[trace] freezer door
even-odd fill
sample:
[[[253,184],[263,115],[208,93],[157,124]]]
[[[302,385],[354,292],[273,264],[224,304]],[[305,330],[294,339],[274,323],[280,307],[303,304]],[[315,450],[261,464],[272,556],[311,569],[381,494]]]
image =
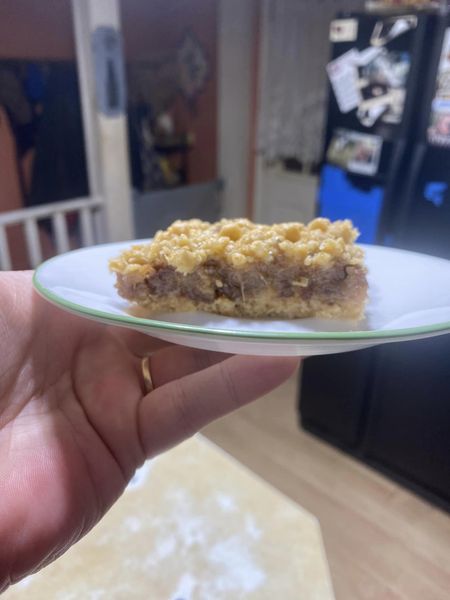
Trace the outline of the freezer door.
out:
[[[410,127],[422,110],[419,90],[423,93],[424,75],[433,43],[434,30],[438,21],[436,15],[416,14],[406,15],[378,15],[356,14],[334,21],[331,26],[332,58],[326,69],[330,83],[329,112],[326,147],[328,147],[334,130],[339,127],[346,129],[376,134],[387,140],[394,140],[400,137],[408,137]]]
[[[397,240],[397,245],[404,248],[443,257],[450,258],[450,150],[428,146],[421,146],[416,148],[409,175],[404,190],[404,198],[398,225]]]

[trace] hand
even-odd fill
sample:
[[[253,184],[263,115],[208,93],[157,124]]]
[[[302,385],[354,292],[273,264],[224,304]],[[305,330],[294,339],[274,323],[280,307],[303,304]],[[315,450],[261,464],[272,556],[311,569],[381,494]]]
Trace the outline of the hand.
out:
[[[147,459],[190,436],[211,421],[273,389],[291,374],[297,366],[297,359],[233,357],[162,344],[144,335],[119,328],[112,328],[70,315],[44,301],[32,290],[31,273],[2,273],[0,280],[0,590],[55,559],[93,527],[123,491],[137,468]],[[140,357],[149,353],[155,391],[145,394]]]

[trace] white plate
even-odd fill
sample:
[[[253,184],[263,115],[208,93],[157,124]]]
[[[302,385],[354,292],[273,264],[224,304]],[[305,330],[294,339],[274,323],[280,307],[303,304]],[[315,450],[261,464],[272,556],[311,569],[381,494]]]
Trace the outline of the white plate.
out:
[[[369,299],[365,320],[361,322],[308,319],[286,320],[257,320],[230,318],[206,313],[175,313],[154,315],[151,320],[130,315],[128,303],[119,297],[114,287],[115,278],[108,270],[108,261],[132,243],[126,242],[86,248],[55,257],[42,264],[35,273],[34,284],[39,293],[51,302],[66,310],[94,320],[135,329],[164,340],[193,347],[231,353],[261,355],[295,355],[304,356],[335,353],[364,348],[383,343],[429,337],[450,332],[450,261],[400,250],[364,245],[369,273]]]

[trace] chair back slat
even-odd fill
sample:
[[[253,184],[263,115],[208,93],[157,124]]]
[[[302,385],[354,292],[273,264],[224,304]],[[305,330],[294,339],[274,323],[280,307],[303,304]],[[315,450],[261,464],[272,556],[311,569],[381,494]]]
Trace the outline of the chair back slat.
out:
[[[41,248],[39,232],[36,219],[30,218],[25,220],[25,231],[29,260],[31,265],[33,269],[37,267],[42,261],[42,250]]]
[[[52,218],[53,230],[55,238],[56,248],[57,253],[60,254],[67,252],[70,248],[70,244],[67,226],[67,222],[66,217],[64,213],[59,212],[54,214]]]
[[[96,225],[98,219],[104,215],[98,214],[104,204],[101,198],[79,198],[77,199],[0,213],[0,270],[11,270],[14,266],[8,239],[8,227],[14,225],[21,225],[24,229],[30,266],[35,269],[43,260],[42,237],[40,230],[39,222],[45,219],[51,220],[52,227],[54,250],[57,255],[71,250],[71,238],[68,227],[67,218],[67,213],[74,213],[79,215],[79,239],[76,240],[82,247],[105,241],[99,238],[99,229]]]
[[[9,249],[8,241],[5,229],[6,228],[0,225],[0,270],[9,270],[12,268],[12,264]]]

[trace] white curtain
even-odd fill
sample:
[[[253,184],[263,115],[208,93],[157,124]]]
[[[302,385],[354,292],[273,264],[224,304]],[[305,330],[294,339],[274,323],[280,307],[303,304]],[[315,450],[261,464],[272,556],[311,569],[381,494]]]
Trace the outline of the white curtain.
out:
[[[258,151],[269,161],[293,156],[306,165],[314,164],[320,159],[326,112],[326,95],[327,85],[325,68],[330,56],[329,25],[339,11],[362,10],[365,0],[262,0],[262,40],[259,120],[258,125]]]

